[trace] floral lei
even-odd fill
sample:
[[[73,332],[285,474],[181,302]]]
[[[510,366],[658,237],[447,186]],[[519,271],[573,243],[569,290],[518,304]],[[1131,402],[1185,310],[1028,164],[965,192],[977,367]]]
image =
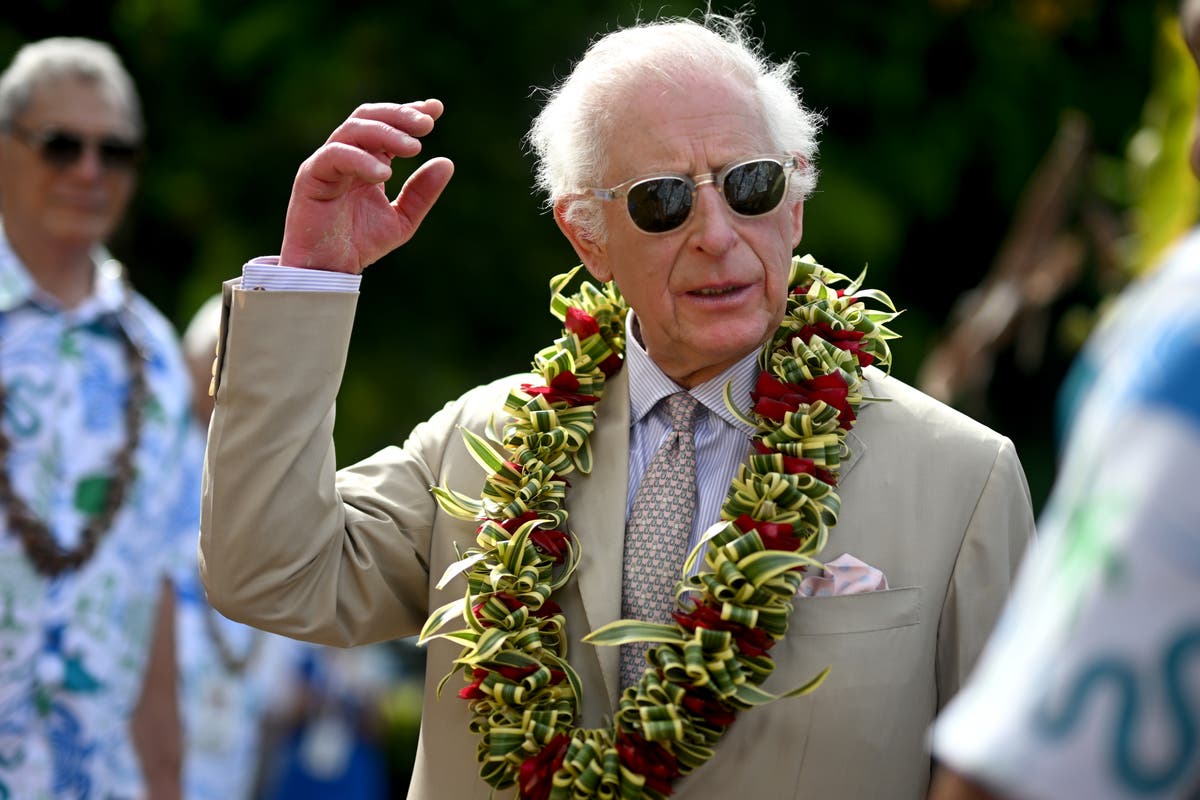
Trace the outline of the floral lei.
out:
[[[683,575],[703,549],[704,569],[676,584],[677,609],[670,624],[620,620],[592,632],[583,640],[598,646],[650,641],[647,667],[637,686],[624,689],[615,719],[604,729],[574,728],[583,686],[568,661],[564,614],[551,597],[578,568],[581,543],[567,530],[566,474],[592,470],[590,438],[606,379],[623,364],[626,305],[615,286],[584,283],[574,296],[561,293],[580,268],[551,279],[551,312],[565,324],[563,336],[534,356],[533,369],[545,382],[511,391],[503,408],[511,416],[500,433],[488,432],[504,453],[464,427],[462,433],[472,455],[489,473],[479,500],[440,486],[432,489],[441,507],[454,517],[479,523],[475,543],[445,573],[438,588],[465,572],[467,595],[432,612],[421,633],[420,643],[443,637],[463,648],[438,690],[459,671],[467,683],[457,694],[471,704],[482,780],[498,790],[517,786],[519,797],[534,800],[601,796],[631,800],[669,796],[674,780],[706,762],[738,711],[815,690],[830,668],[791,692],[776,696],[759,688],[774,669],[769,651],[786,633],[794,595],[806,568],[824,568],[816,559],[838,517],[841,502],[835,488],[847,433],[862,402],[862,368],[873,363],[890,368],[889,322],[898,315],[887,295],[829,270],[807,256],[792,260],[786,315],[775,335],[763,346],[750,416],[744,415],[726,387],[725,404],[755,429],[750,456],[733,479],[718,522],[688,559]],[[462,630],[438,633],[451,619],[467,623]],[[887,310],[867,309],[868,300]]]

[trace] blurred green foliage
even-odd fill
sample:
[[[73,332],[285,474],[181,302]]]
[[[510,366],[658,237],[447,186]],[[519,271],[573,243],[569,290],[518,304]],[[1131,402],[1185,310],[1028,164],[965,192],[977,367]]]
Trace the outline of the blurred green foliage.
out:
[[[1128,272],[1137,275],[1153,269],[1168,246],[1195,223],[1200,187],[1188,167],[1200,82],[1192,57],[1179,32],[1178,19],[1163,13],[1158,21],[1153,85],[1142,112],[1142,126],[1131,138],[1126,151],[1126,163],[1129,173],[1131,229],[1127,255]]]
[[[529,0],[414,2],[243,0],[39,0],[9,5],[0,24],[0,57],[7,59],[22,41],[57,34],[82,34],[109,40],[119,49],[142,89],[148,120],[150,156],[131,218],[113,245],[141,289],[179,324],[250,256],[277,252],[288,193],[297,166],[359,102],[439,97],[448,110],[425,148],[456,160],[457,176],[413,242],[367,271],[338,418],[339,462],[345,464],[405,435],[413,424],[474,383],[527,366],[530,354],[556,334],[546,309],[548,277],[574,264],[571,250],[531,191],[531,163],[521,139],[538,104],[536,91],[565,75],[594,35],[645,15],[693,13],[702,3],[665,3],[640,10],[637,0],[546,3]],[[804,250],[846,272],[870,264],[871,283],[888,291],[907,312],[898,322],[895,375],[910,381],[959,293],[980,282],[1005,232],[1022,188],[1068,109],[1089,117],[1097,151],[1122,159],[1151,88],[1154,40],[1166,6],[1145,0],[888,0],[834,3],[760,0],[751,27],[776,58],[797,52],[797,78],[808,104],[825,114],[819,192],[807,203]],[[1070,352],[1052,351],[1034,373],[1000,360],[984,421],[1015,439],[1039,503],[1052,477],[1051,404]]]

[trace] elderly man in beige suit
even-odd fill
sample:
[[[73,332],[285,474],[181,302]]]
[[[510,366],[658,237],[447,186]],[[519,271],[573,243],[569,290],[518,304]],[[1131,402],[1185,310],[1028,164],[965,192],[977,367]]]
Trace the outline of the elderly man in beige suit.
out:
[[[551,797],[539,769],[582,792],[588,776],[570,775],[560,742],[617,742],[605,774],[622,780],[609,796],[682,797],[920,798],[925,795],[931,764],[922,742],[928,725],[968,672],[994,620],[1033,525],[1022,469],[1009,441],[870,366],[862,370],[861,395],[868,398],[843,443],[836,481],[842,504],[826,551],[871,580],[876,591],[791,597],[790,625],[770,652],[776,669],[761,688],[781,695],[832,667],[816,691],[741,711],[705,764],[683,771],[687,747],[682,740],[639,741],[582,732],[612,723],[631,691],[617,647],[595,647],[581,639],[630,613],[630,599],[644,580],[630,522],[641,479],[657,469],[652,455],[675,434],[660,399],[684,393],[699,403],[683,445],[696,472],[683,538],[699,545],[748,449],[747,411],[759,349],[775,335],[787,310],[793,250],[801,240],[804,199],[815,183],[815,119],[790,85],[790,66],[771,64],[730,19],[636,25],[599,39],[547,103],[530,134],[556,221],[595,280],[613,281],[629,304],[624,363],[608,380],[590,439],[591,465],[567,475],[565,508],[579,563],[552,596],[561,609],[563,650],[579,683],[566,690],[565,667],[542,691],[569,698],[569,715],[553,721],[571,740],[527,726],[508,785],[493,796],[476,763],[490,753],[471,730],[494,723],[471,712],[494,704],[492,678],[504,684],[498,655],[456,699],[457,681],[438,697],[438,682],[460,655],[464,639],[431,641],[420,741],[410,798]],[[299,638],[345,646],[416,634],[432,611],[466,592],[469,554],[480,522],[451,514],[430,490],[478,498],[483,476],[462,431],[484,434],[514,388],[538,382],[532,374],[508,377],[474,389],[413,430],[407,442],[338,471],[330,436],[362,269],[410,239],[452,175],[446,158],[426,160],[391,202],[382,189],[393,157],[413,157],[443,112],[440,101],[361,106],[300,169],[292,192],[280,258],[254,260],[227,287],[208,454],[201,540],[203,572],[212,605],[234,619]],[[736,702],[715,702],[698,719],[684,699],[667,709],[676,717],[724,730]],[[667,767],[637,761],[631,752],[659,754]],[[647,668],[643,682],[661,680],[664,673]]]

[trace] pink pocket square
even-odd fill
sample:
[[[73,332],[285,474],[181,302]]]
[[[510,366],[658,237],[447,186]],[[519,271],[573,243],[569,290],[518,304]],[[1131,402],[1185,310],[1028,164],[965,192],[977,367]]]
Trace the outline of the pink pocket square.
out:
[[[798,592],[801,596],[820,597],[856,594],[887,590],[888,586],[886,576],[878,569],[848,554],[844,553],[826,564],[826,568],[821,574],[803,578]]]

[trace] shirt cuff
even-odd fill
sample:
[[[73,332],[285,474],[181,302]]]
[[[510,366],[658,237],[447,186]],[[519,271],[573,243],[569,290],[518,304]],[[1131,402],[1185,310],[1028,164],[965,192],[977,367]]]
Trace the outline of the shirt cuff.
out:
[[[267,256],[252,259],[244,265],[242,276],[242,289],[247,290],[334,292],[358,292],[361,284],[361,275],[352,274],[319,269],[299,268],[280,265],[278,256]]]

